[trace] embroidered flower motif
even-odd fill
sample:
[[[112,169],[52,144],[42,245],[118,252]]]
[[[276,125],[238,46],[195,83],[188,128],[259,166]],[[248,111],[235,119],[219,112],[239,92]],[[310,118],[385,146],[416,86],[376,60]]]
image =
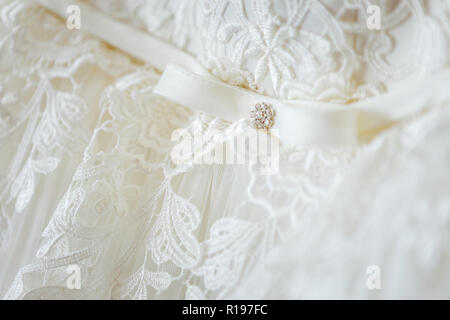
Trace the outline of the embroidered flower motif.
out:
[[[269,71],[274,90],[278,91],[281,81],[282,74],[288,78],[293,78],[293,68],[295,68],[296,60],[292,55],[285,47],[285,43],[289,38],[288,28],[284,26],[280,28],[280,23],[277,17],[268,17],[266,22],[258,27],[249,25],[249,36],[252,38],[248,49],[244,52],[244,56],[248,58],[253,57],[257,58],[256,66],[254,72],[254,85],[261,84]]]

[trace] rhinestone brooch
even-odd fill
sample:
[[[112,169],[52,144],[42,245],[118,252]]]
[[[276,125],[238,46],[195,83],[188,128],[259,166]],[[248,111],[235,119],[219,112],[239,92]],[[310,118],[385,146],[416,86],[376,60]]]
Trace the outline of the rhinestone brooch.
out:
[[[254,107],[252,111],[251,109],[250,116],[254,128],[259,129],[263,129],[268,130],[273,126],[274,118],[274,112],[270,105],[266,103],[262,102],[263,103],[257,103]]]

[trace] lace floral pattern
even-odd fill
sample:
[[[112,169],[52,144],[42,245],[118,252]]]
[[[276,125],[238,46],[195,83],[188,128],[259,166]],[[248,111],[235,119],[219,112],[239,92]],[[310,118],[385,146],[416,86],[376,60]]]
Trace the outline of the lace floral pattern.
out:
[[[117,75],[131,69],[131,62],[126,58],[110,51],[100,42],[77,32],[70,32],[59,19],[51,15],[45,10],[28,2],[18,1],[3,1],[1,10],[2,22],[7,35],[1,40],[0,50],[2,58],[0,62],[0,102],[0,146],[6,148],[11,139],[17,141],[17,150],[5,177],[0,180],[1,191],[0,196],[0,239],[5,236],[9,218],[14,211],[21,212],[26,208],[33,196],[38,177],[53,172],[57,167],[62,153],[80,152],[89,140],[89,129],[84,119],[87,113],[87,106],[83,98],[77,95],[83,78],[78,71],[88,63],[95,63],[110,74]]]
[[[203,114],[189,121],[192,116],[190,112],[153,95],[151,89],[159,76],[150,69],[143,69],[121,79],[106,91],[102,99],[103,117],[84,153],[84,158],[65,197],[61,201],[49,225],[44,232],[44,238],[33,273],[45,273],[45,286],[64,287],[66,261],[82,266],[82,289],[74,292],[76,298],[86,298],[101,289],[111,288],[113,298],[129,298],[142,299],[164,296],[164,291],[171,287],[179,288],[181,298],[220,298],[233,289],[241,278],[281,240],[286,227],[301,216],[301,212],[313,206],[338,180],[344,169],[353,159],[353,150],[285,150],[283,155],[285,172],[274,177],[260,175],[254,166],[244,167],[243,178],[251,177],[246,196],[222,215],[189,200],[177,181],[195,173],[201,166],[190,163],[174,164],[168,155],[174,144],[170,138],[173,130],[185,126],[194,134],[208,136],[208,130],[222,128],[227,140],[239,134],[245,124],[230,124]],[[23,276],[29,276],[26,272],[18,276],[7,297],[12,298],[20,296],[35,288],[22,288]],[[118,253],[112,254],[106,248],[112,248],[114,243],[120,244]],[[69,249],[75,244],[78,249],[75,253]],[[166,114],[170,108],[171,117]],[[164,128],[159,124],[165,121]]]
[[[228,83],[241,86],[283,99],[300,99],[343,102],[359,100],[382,93],[398,81],[425,74],[448,64],[448,57],[443,54],[442,45],[449,46],[448,24],[446,17],[449,13],[448,4],[443,1],[368,1],[364,0],[350,1],[308,1],[210,0],[204,1],[139,1],[127,2],[127,8],[119,1],[92,1],[98,8],[126,22],[136,24],[147,31],[193,53],[217,76]],[[376,4],[380,9],[380,28],[372,30],[367,27],[368,7]],[[402,37],[405,28],[411,29],[410,36]],[[399,50],[404,54],[397,57]]]
[[[205,165],[183,159],[174,163],[172,156],[176,144],[172,139],[173,130],[181,128],[193,136],[202,136],[201,150],[212,148],[239,137],[245,130],[253,130],[246,121],[228,122],[205,114],[197,114],[153,94],[153,88],[161,75],[150,66],[138,66],[125,55],[107,48],[105,44],[80,32],[69,32],[58,19],[42,8],[18,1],[3,1],[2,23],[11,31],[0,44],[2,54],[0,142],[17,134],[20,143],[6,177],[0,183],[0,219],[8,213],[25,210],[30,203],[39,177],[55,171],[66,154],[77,153],[83,156],[64,195],[60,200],[44,232],[34,261],[20,269],[5,297],[9,299],[64,298],[102,298],[125,299],[176,298],[200,299],[229,297],[278,246],[284,243],[289,232],[298,228],[307,234],[312,232],[303,228],[318,220],[321,226],[334,223],[313,214],[349,173],[355,161],[370,148],[407,154],[426,128],[412,122],[387,130],[364,147],[344,148],[280,147],[279,173],[261,176],[258,166],[253,164],[223,164]],[[194,54],[217,76],[228,83],[280,98],[348,102],[379,94],[387,89],[388,82],[427,72],[448,63],[441,50],[416,50],[406,64],[398,66],[386,58],[396,47],[395,29],[414,19],[418,30],[412,41],[421,48],[432,30],[437,38],[448,38],[447,9],[436,13],[421,1],[378,1],[384,17],[382,30],[370,31],[365,28],[367,0],[323,1],[212,0],[208,1],[137,1],[89,1],[120,20],[134,24]],[[78,72],[90,63],[112,77],[112,84],[103,89],[92,131],[85,120],[92,112],[78,91],[85,80]],[[80,268],[81,289],[67,289],[67,270],[73,264]],[[15,92],[7,87],[22,80],[21,92]],[[222,139],[213,139],[213,132],[222,132]],[[15,52],[15,58],[8,59],[7,52]],[[439,120],[433,118],[424,124],[431,125]]]

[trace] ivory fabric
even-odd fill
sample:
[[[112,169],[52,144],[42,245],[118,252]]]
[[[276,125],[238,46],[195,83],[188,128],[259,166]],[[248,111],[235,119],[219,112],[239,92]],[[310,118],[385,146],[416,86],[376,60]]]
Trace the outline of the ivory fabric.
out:
[[[0,0],[0,295],[6,299],[116,299],[345,298],[449,298],[450,292],[450,137],[449,2],[445,0],[352,1],[250,0],[52,1]],[[274,128],[265,134],[277,140],[275,171],[262,175],[261,164],[248,161],[207,162],[208,154],[256,131],[247,117],[256,102],[269,102],[275,111]],[[178,141],[173,132],[200,139],[188,158],[177,156]],[[79,5],[81,16],[80,30],[66,28],[67,5]],[[377,5],[381,15],[380,29],[368,29],[368,5]],[[72,289],[66,282],[74,265],[80,270],[80,288]],[[380,286],[372,289],[368,283],[374,266],[379,270]]]

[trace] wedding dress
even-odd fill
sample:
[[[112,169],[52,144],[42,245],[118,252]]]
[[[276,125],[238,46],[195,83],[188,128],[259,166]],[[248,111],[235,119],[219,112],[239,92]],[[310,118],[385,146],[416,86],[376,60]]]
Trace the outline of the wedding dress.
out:
[[[109,1],[1,0],[0,60],[0,294],[6,299],[85,299],[366,298],[450,298],[450,68],[450,2],[446,0],[367,1],[363,0],[150,0]],[[256,132],[271,142],[268,162],[242,161],[208,162],[208,154]],[[267,105],[271,118],[261,123],[266,130],[256,129],[251,116],[256,104]],[[187,154],[179,154],[181,137],[201,137]],[[79,272],[79,288],[67,285],[75,266]],[[79,10],[79,28],[69,28],[69,15]],[[372,270],[377,270],[379,286],[371,287]],[[379,12],[379,26],[369,24]],[[246,143],[243,152],[254,150]]]

